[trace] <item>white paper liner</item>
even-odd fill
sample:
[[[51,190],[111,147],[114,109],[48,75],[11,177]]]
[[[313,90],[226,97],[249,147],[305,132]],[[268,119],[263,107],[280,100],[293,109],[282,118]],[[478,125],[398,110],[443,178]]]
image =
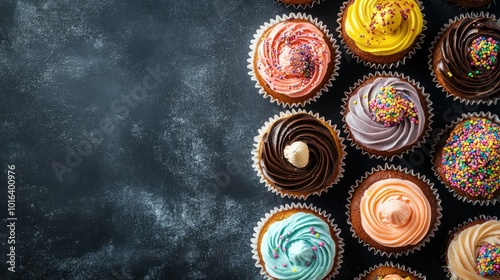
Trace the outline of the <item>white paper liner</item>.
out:
[[[296,9],[301,9],[312,8],[315,4],[319,4],[319,3],[324,0],[315,0],[308,4],[289,4],[285,3],[280,0],[275,0],[273,1],[279,4],[282,4],[286,6],[286,8],[289,8],[290,6]]]
[[[341,111],[343,123],[343,130],[346,134],[351,146],[355,148],[371,158],[380,158],[391,161],[395,158],[400,158],[404,155],[413,151],[422,145],[430,136],[431,127],[433,114],[432,105],[429,94],[425,92],[425,88],[418,82],[403,74],[396,72],[387,72],[383,71],[381,72],[377,71],[374,74],[370,73],[357,81],[349,90],[344,93],[346,97],[342,98],[343,103],[341,107]],[[428,116],[427,120],[429,125],[424,129],[422,139],[398,154],[394,154],[390,156],[386,156],[370,153],[364,150],[361,146],[356,143],[347,126],[346,117],[348,102],[350,98],[350,94],[364,82],[373,77],[397,77],[404,80],[421,92],[427,104],[426,108]]]
[[[348,195],[346,207],[347,223],[350,227],[352,237],[356,238],[362,245],[367,247],[369,251],[373,251],[375,255],[379,254],[382,256],[393,257],[398,257],[402,255],[409,255],[416,251],[418,251],[426,245],[434,235],[441,223],[442,213],[441,200],[437,191],[432,182],[423,175],[399,166],[390,165],[386,162],[385,166],[378,166],[371,169],[371,171],[367,172],[351,186]],[[373,174],[380,171],[388,171],[386,170],[398,171],[414,177],[428,185],[435,197],[437,206],[436,213],[436,223],[430,226],[429,233],[417,244],[405,251],[399,252],[390,252],[377,249],[368,244],[357,235],[351,221],[350,204],[355,191],[361,182]]]
[[[459,101],[464,103],[468,105],[477,104],[484,104],[488,105],[495,104],[495,106],[500,98],[500,96],[494,97],[487,99],[469,99],[454,95],[448,92],[439,82],[436,77],[433,66],[433,54],[435,46],[443,34],[450,25],[456,22],[465,18],[489,17],[496,20],[495,14],[490,14],[487,12],[481,12],[477,13],[473,12],[458,15],[454,19],[450,19],[448,23],[445,24],[434,38],[429,48],[429,56],[428,54],[429,63],[428,63],[432,79],[438,89],[440,89],[445,93],[447,97],[451,97],[455,101]]]
[[[326,120],[318,114],[315,114],[311,111],[306,111],[302,109],[297,110],[293,109],[291,111],[281,112],[268,120],[258,131],[258,135],[254,139],[254,148],[252,152],[253,167],[260,179],[260,183],[265,183],[268,190],[281,196],[282,197],[291,197],[306,200],[312,194],[320,196],[323,192],[327,192],[329,188],[333,187],[343,176],[345,163],[344,161],[347,154],[345,150],[344,138],[340,136],[340,132],[336,127],[336,125],[332,125],[330,120]],[[319,190],[317,190],[308,194],[294,194],[293,191],[280,190],[271,185],[265,180],[259,163],[260,159],[260,143],[264,134],[271,128],[272,124],[279,119],[291,116],[300,113],[305,113],[317,118],[319,120],[324,124],[332,128],[336,135],[333,135],[337,138],[340,152],[339,157],[338,174],[331,184]]]
[[[340,236],[341,230],[334,222],[334,220],[331,215],[311,204],[306,205],[305,203],[293,203],[291,204],[281,205],[280,207],[276,207],[269,212],[259,221],[254,229],[253,237],[251,238],[252,258],[256,261],[255,266],[260,269],[260,274],[271,280],[274,278],[267,274],[259,259],[258,250],[259,244],[257,244],[262,227],[267,223],[270,218],[277,213],[294,209],[300,210],[301,209],[305,209],[313,211],[319,216],[328,221],[331,228],[336,235],[331,237],[336,241],[336,254],[334,264],[331,271],[324,279],[333,279],[335,275],[339,273],[339,270],[343,261],[342,258],[343,258],[344,246],[343,240]]]
[[[448,232],[446,240],[447,244],[448,243],[454,235],[455,233],[463,227],[470,223],[475,222],[479,220],[499,220],[499,218],[494,216],[489,216],[482,214],[481,215],[471,218],[456,226]],[[443,270],[444,270],[447,276],[447,278],[451,278],[451,273],[449,270],[447,263],[447,259],[446,257],[448,248],[448,244],[445,247],[444,251],[441,256],[441,258],[444,264],[443,266]],[[484,278],[487,279],[489,278]]]
[[[431,155],[432,169],[435,175],[454,197],[464,202],[470,203],[474,205],[478,204],[482,206],[495,205],[500,199],[500,194],[499,194],[491,199],[472,199],[461,195],[456,192],[452,187],[445,184],[435,166],[435,154],[439,143],[442,143],[442,141],[446,141],[446,139],[442,139],[447,132],[449,132],[459,123],[465,120],[473,117],[477,117],[489,119],[495,123],[500,124],[500,120],[498,116],[490,113],[490,112],[476,112],[472,113],[464,113],[461,117],[449,124],[441,131],[437,134],[436,138],[430,152]]]
[[[404,65],[407,59],[411,59],[411,56],[415,54],[417,50],[421,49],[424,42],[425,35],[424,33],[427,29],[427,22],[425,19],[425,13],[423,13],[424,7],[422,1],[417,0],[422,12],[423,21],[423,25],[421,33],[417,37],[415,41],[414,47],[400,60],[396,62],[390,63],[386,63],[382,64],[365,61],[352,52],[348,47],[342,34],[342,22],[343,14],[345,11],[350,0],[346,0],[342,5],[340,11],[337,15],[338,15],[337,22],[339,26],[335,29],[338,33],[341,44],[346,52],[346,53],[356,59],[357,63],[362,63],[366,66],[371,68],[378,69],[397,67],[400,65]]]
[[[411,267],[406,267],[403,265],[397,264],[393,264],[393,262],[386,261],[385,263],[381,263],[370,268],[359,275],[358,277],[354,278],[354,280],[364,280],[365,277],[371,272],[380,267],[394,267],[398,269],[402,270],[410,274],[419,279],[426,280],[426,277],[424,276],[420,273],[418,273],[410,268]]]
[[[312,18],[312,16],[304,13],[291,13],[288,15],[277,16],[276,18],[264,23],[256,32],[251,40],[249,56],[247,60],[248,64],[247,68],[249,69],[248,75],[250,75],[252,81],[255,81],[255,88],[259,89],[259,94],[263,95],[264,98],[270,98],[271,103],[275,102],[285,108],[288,107],[292,108],[295,107],[304,107],[305,105],[315,101],[321,96],[323,92],[328,92],[333,82],[339,74],[339,67],[341,59],[341,53],[335,39],[324,24],[316,18]],[[292,103],[287,103],[279,100],[268,94],[265,90],[263,85],[260,85],[257,79],[253,63],[255,55],[257,43],[265,31],[272,26],[280,22],[283,22],[290,19],[294,19],[307,20],[316,26],[319,30],[323,32],[330,43],[332,47],[331,59],[330,63],[334,63],[334,67],[330,77],[319,91],[308,99],[302,102]]]

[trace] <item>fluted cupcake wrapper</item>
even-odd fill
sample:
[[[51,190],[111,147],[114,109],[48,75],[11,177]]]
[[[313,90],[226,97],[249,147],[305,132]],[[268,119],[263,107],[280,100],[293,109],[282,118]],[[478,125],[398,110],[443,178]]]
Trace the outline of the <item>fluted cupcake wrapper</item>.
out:
[[[343,176],[345,163],[345,159],[347,154],[345,150],[344,138],[340,137],[340,132],[335,125],[332,125],[330,120],[326,120],[318,114],[315,114],[311,111],[306,111],[302,109],[297,110],[293,109],[290,111],[288,110],[272,117],[258,130],[258,134],[254,139],[254,148],[252,151],[253,168],[257,173],[257,174],[260,179],[260,183],[264,183],[268,189],[268,190],[281,196],[282,197],[291,197],[305,200],[312,194],[320,196],[323,192],[327,192],[329,188],[338,183]],[[271,127],[277,120],[291,116],[299,113],[304,113],[316,118],[324,125],[332,129],[335,135],[333,135],[336,139],[339,146],[339,162],[336,168],[338,168],[337,176],[333,179],[332,183],[318,190],[306,194],[302,193],[295,193],[292,191],[281,190],[273,186],[266,181],[260,165],[260,144],[265,133],[268,132]]]
[[[469,99],[452,94],[447,91],[439,82],[434,71],[433,62],[433,57],[434,49],[444,32],[454,23],[465,18],[469,18],[488,17],[496,20],[495,15],[483,12],[472,12],[468,13],[465,13],[455,17],[455,18],[449,20],[449,22],[444,24],[444,25],[437,34],[431,44],[429,48],[429,52],[428,59],[429,59],[428,66],[432,79],[436,86],[436,88],[441,89],[445,93],[447,97],[453,98],[454,101],[458,101],[465,104],[470,105],[477,104],[496,105],[500,97],[500,96],[494,97],[487,99]]]
[[[330,87],[332,87],[333,83],[338,75],[341,55],[336,39],[332,35],[322,21],[318,21],[318,19],[304,13],[291,13],[287,15],[277,16],[276,18],[264,23],[259,28],[253,36],[250,46],[249,58],[247,59],[249,72],[248,73],[252,81],[255,81],[255,87],[264,98],[269,98],[272,103],[276,103],[284,108],[289,107],[291,108],[296,107],[303,107],[317,100],[324,92],[328,92]],[[330,63],[335,64],[332,72],[326,83],[314,94],[308,99],[301,102],[287,103],[275,98],[266,92],[264,88],[265,85],[261,85],[258,80],[256,75],[256,71],[254,68],[254,61],[257,45],[264,32],[275,24],[289,20],[290,19],[295,19],[306,20],[315,25],[318,29],[324,33],[333,50]]]
[[[450,186],[444,182],[435,166],[435,155],[437,151],[438,145],[447,140],[442,138],[447,134],[459,123],[467,119],[475,117],[485,118],[491,120],[491,121],[500,125],[500,120],[498,116],[490,113],[491,112],[475,112],[473,113],[468,113],[462,114],[462,116],[449,124],[442,130],[436,135],[436,138],[430,152],[431,154],[432,169],[435,175],[453,196],[459,200],[475,205],[477,204],[482,206],[495,205],[500,199],[500,193],[496,196],[491,199],[472,199],[462,195],[458,193]]]
[[[387,63],[381,64],[362,60],[362,59],[349,49],[344,38],[342,34],[342,22],[343,14],[346,10],[349,0],[342,3],[342,5],[339,13],[337,19],[338,27],[336,28],[341,44],[348,55],[355,59],[356,59],[357,63],[363,63],[365,66],[376,69],[382,69],[386,68],[390,69],[394,67],[395,69],[400,65],[404,65],[407,59],[411,59],[411,57],[415,54],[417,50],[421,49],[424,42],[425,35],[424,33],[427,29],[427,22],[425,19],[425,14],[422,12],[423,20],[423,25],[421,33],[417,37],[413,48],[400,60],[392,63]],[[417,1],[422,11],[425,9],[422,1]]]
[[[259,257],[259,246],[258,241],[263,227],[269,220],[274,215],[282,212],[295,210],[298,212],[305,209],[313,212],[327,222],[335,234],[332,237],[336,244],[336,252],[335,256],[334,264],[329,274],[323,279],[333,279],[339,272],[339,270],[343,261],[344,245],[343,240],[340,236],[341,231],[339,227],[334,223],[334,219],[325,211],[318,208],[312,204],[298,203],[293,203],[276,207],[266,214],[261,220],[257,222],[257,226],[254,229],[253,237],[251,239],[252,257],[255,261],[255,266],[260,269],[260,274],[270,280],[274,279],[268,274],[262,264],[263,262]]]
[[[381,267],[393,267],[406,272],[412,275],[416,278],[423,280],[427,280],[425,279],[427,278],[420,273],[418,273],[410,268],[411,267],[406,267],[403,265],[398,264],[394,264],[393,262],[386,261],[385,263],[381,263],[377,265],[371,267],[367,270],[366,270],[353,280],[369,280],[364,278],[371,272]],[[373,279],[368,279],[371,280]]]
[[[349,226],[353,237],[359,241],[359,243],[366,247],[376,255],[379,254],[382,256],[393,257],[398,257],[404,255],[408,255],[418,251],[426,245],[435,234],[441,224],[442,213],[441,200],[437,191],[434,187],[433,183],[423,175],[399,166],[390,165],[387,163],[383,166],[380,165],[371,169],[371,171],[367,172],[351,186],[348,195],[346,207],[347,223]],[[351,218],[351,203],[355,192],[361,182],[362,182],[370,176],[380,171],[394,171],[403,173],[414,177],[428,185],[435,198],[436,206],[436,219],[432,222],[426,235],[421,241],[404,251],[396,252],[389,251],[390,247],[386,250],[376,248],[360,238],[354,228]],[[386,246],[380,245],[386,247]]]
[[[341,112],[343,123],[343,130],[346,134],[351,146],[355,148],[371,158],[380,158],[391,161],[395,158],[400,158],[404,155],[409,153],[420,147],[430,136],[433,115],[432,102],[429,94],[425,92],[425,88],[417,82],[409,77],[397,72],[389,72],[381,71],[383,72],[376,71],[378,72],[366,74],[360,79],[344,93],[346,97],[342,98],[343,103],[341,107]],[[412,144],[405,150],[399,153],[388,156],[367,152],[363,147],[356,143],[356,142],[351,134],[346,121],[346,115],[348,103],[350,99],[350,96],[354,90],[358,88],[362,83],[369,79],[376,77],[394,77],[402,79],[417,89],[417,91],[421,92],[427,104],[422,104],[428,115],[426,120],[428,123],[426,127],[422,133],[423,135],[420,140]]]
[[[322,0],[315,0],[308,4],[289,4],[282,2],[284,1],[279,0],[275,0],[273,1],[279,4],[282,4],[286,6],[286,8],[292,7],[298,10],[298,9],[302,9],[311,8],[316,4],[320,4],[321,1],[324,1]]]
[[[463,222],[459,224],[450,230],[448,231],[446,239],[447,244],[446,245],[441,255],[441,259],[444,264],[442,267],[447,276],[447,278],[451,278],[452,276],[447,263],[447,252],[449,243],[455,234],[459,232],[463,227],[471,223],[476,222],[482,220],[499,220],[499,218],[495,216],[491,216],[482,214],[481,215],[470,218]],[[487,279],[489,278],[485,278],[483,279]]]

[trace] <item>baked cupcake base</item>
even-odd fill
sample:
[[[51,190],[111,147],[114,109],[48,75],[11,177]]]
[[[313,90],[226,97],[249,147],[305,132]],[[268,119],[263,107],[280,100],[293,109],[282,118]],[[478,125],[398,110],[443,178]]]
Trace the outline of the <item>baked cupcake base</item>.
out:
[[[394,256],[407,255],[419,250],[434,236],[435,232],[440,224],[440,220],[442,216],[441,200],[439,198],[437,191],[429,180],[419,174],[400,167],[390,166],[387,163],[384,167],[379,166],[366,173],[361,179],[356,181],[356,184],[350,188],[347,207],[347,222],[351,228],[352,236],[365,246],[376,254],[385,255],[389,257]],[[381,244],[372,238],[362,225],[361,210],[361,200],[365,191],[373,184],[384,179],[399,179],[409,181],[413,183],[420,189],[430,205],[430,218],[428,230],[426,231],[421,240],[412,245],[400,246],[398,247]],[[408,231],[404,234],[413,234],[413,232]],[[399,192],[394,195],[400,195]],[[412,197],[409,199],[418,199]]]
[[[258,223],[254,229],[253,238],[251,239],[252,257],[256,261],[255,266],[260,269],[260,274],[264,275],[267,279],[274,279],[266,269],[266,265],[264,261],[263,254],[268,252],[262,252],[260,246],[265,233],[273,223],[284,220],[292,215],[299,213],[311,214],[320,219],[329,226],[329,234],[334,242],[335,252],[333,256],[325,254],[320,254],[322,247],[321,238],[318,233],[313,232],[314,228],[307,229],[308,232],[306,237],[309,243],[319,244],[312,248],[313,252],[317,252],[310,265],[302,266],[305,269],[317,267],[313,262],[319,262],[323,263],[327,260],[322,259],[330,257],[333,258],[333,263],[331,268],[322,279],[332,279],[339,271],[342,261],[343,248],[344,244],[340,235],[340,231],[332,218],[324,211],[310,204],[308,205],[299,203],[299,204],[292,203],[275,208],[265,215]],[[283,245],[279,247],[289,247],[285,244],[292,244],[298,242],[294,237],[294,232],[287,232],[283,238],[278,239]],[[292,264],[287,262],[287,265],[282,265],[281,269],[285,268],[293,273],[297,273],[299,279],[301,271],[293,271]],[[278,266],[272,267],[268,265],[267,267],[271,269],[278,269]],[[279,248],[276,252],[277,256],[283,249]],[[304,234],[299,237],[304,239]],[[292,256],[289,252],[288,257]]]
[[[378,277],[384,277],[388,275],[398,275],[403,278],[407,277],[411,280],[426,280],[426,277],[421,274],[414,271],[409,267],[407,268],[403,265],[398,264],[394,264],[391,262],[385,262],[372,267],[368,270],[362,273],[357,277],[353,280],[378,280]]]
[[[490,120],[496,124],[500,124],[500,120],[497,116],[490,113],[478,112],[480,113],[474,113],[464,114],[457,120],[448,125],[438,134],[434,145],[431,150],[431,155],[432,169],[437,177],[456,198],[462,201],[474,204],[484,205],[495,204],[500,200],[500,189],[497,190],[496,193],[492,199],[490,199],[475,197],[460,189],[452,187],[450,181],[445,178],[441,160],[443,155],[442,151],[446,141],[453,129],[457,127],[460,123],[462,127],[465,120],[481,118]]]

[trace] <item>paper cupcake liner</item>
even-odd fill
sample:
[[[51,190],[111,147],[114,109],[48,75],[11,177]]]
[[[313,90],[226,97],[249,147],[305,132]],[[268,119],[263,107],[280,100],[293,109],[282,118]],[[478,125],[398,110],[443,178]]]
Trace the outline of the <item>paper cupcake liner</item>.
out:
[[[358,277],[354,278],[354,280],[362,280],[371,272],[381,267],[394,267],[398,269],[402,270],[410,274],[419,279],[426,280],[426,277],[424,276],[420,273],[418,273],[410,268],[411,267],[406,267],[403,265],[397,264],[393,264],[393,262],[386,261],[385,263],[381,263],[370,268],[359,275]]]
[[[327,192],[329,188],[338,183],[343,176],[345,163],[344,161],[347,154],[345,150],[344,138],[340,137],[340,132],[336,127],[336,125],[332,125],[330,120],[326,120],[317,114],[312,113],[312,111],[307,111],[300,109],[296,110],[292,109],[292,111],[280,112],[280,114],[270,118],[258,131],[258,135],[254,139],[254,148],[252,151],[253,168],[257,173],[257,174],[260,179],[260,183],[264,183],[268,189],[268,190],[281,196],[282,197],[288,197],[302,199],[306,200],[312,194],[320,196],[323,192]],[[281,190],[274,187],[265,180],[259,163],[260,159],[260,144],[263,136],[271,127],[276,121],[282,118],[291,116],[299,113],[305,113],[317,118],[320,121],[326,126],[332,128],[335,133],[339,147],[340,153],[339,155],[338,174],[331,184],[319,190],[314,191],[307,194],[296,194],[292,191]]]
[[[437,191],[434,187],[433,183],[423,175],[399,166],[390,165],[386,162],[385,166],[380,166],[373,168],[363,176],[355,182],[355,185],[352,185],[348,193],[346,208],[347,222],[353,237],[359,241],[359,243],[366,247],[376,255],[379,254],[382,256],[393,257],[398,257],[404,255],[408,255],[418,251],[426,245],[435,234],[441,224],[442,213],[441,200]],[[373,174],[381,171],[398,171],[414,177],[428,185],[435,197],[436,201],[436,220],[433,225],[431,225],[427,235],[417,244],[405,251],[397,252],[384,251],[384,250],[375,248],[360,238],[354,229],[351,219],[350,205],[355,191],[358,188],[359,184]]]
[[[320,4],[321,1],[324,1],[322,0],[315,0],[308,4],[289,4],[282,2],[284,1],[279,0],[275,0],[273,1],[279,4],[282,4],[286,6],[286,8],[292,7],[296,9],[302,9],[311,8],[316,4]]]
[[[362,59],[349,49],[342,34],[342,22],[343,14],[345,11],[350,0],[346,0],[342,5],[339,13],[337,19],[338,27],[336,28],[341,44],[348,55],[357,60],[357,64],[362,62],[365,66],[376,69],[392,68],[392,67],[396,68],[400,65],[404,65],[407,59],[411,59],[411,57],[415,54],[417,50],[421,49],[424,42],[425,35],[424,33],[427,29],[427,22],[425,19],[425,15],[423,12],[424,6],[422,1],[417,1],[422,11],[423,20],[423,24],[422,31],[416,39],[414,46],[401,60],[391,63],[385,63],[383,64],[370,62],[362,60]]]
[[[351,146],[355,148],[371,158],[380,158],[391,161],[395,158],[400,158],[404,155],[412,152],[423,144],[430,136],[432,120],[433,117],[432,102],[429,94],[425,92],[425,88],[418,82],[403,74],[396,72],[387,72],[383,71],[381,72],[377,71],[374,74],[370,73],[357,81],[349,90],[344,93],[346,97],[342,98],[343,103],[341,107],[341,111],[343,123],[343,130],[346,134]],[[428,116],[427,118],[428,124],[424,131],[421,139],[405,150],[395,155],[385,156],[367,152],[359,145],[355,141],[348,128],[346,120],[347,105],[352,91],[359,87],[362,83],[371,78],[380,76],[398,77],[404,80],[413,86],[419,91],[421,92],[427,104],[426,108]]]
[[[264,98],[269,98],[272,104],[275,102],[279,105],[283,106],[284,108],[289,107],[291,108],[296,107],[303,107],[308,104],[317,100],[324,92],[328,92],[330,87],[332,87],[334,81],[339,74],[341,53],[335,39],[324,24],[316,18],[312,18],[312,16],[301,13],[291,13],[288,15],[279,16],[261,25],[254,35],[250,45],[249,57],[247,60],[248,64],[247,68],[249,69],[248,75],[250,75],[252,81],[255,81],[255,88],[259,89],[259,94],[263,95]],[[257,44],[265,31],[272,26],[279,23],[290,19],[295,19],[306,20],[315,25],[320,30],[323,32],[331,45],[333,50],[330,63],[334,63],[334,68],[328,80],[318,92],[305,101],[292,103],[287,103],[277,99],[272,96],[265,91],[264,85],[260,85],[256,75],[253,62],[255,55]]]
[[[443,26],[434,38],[429,48],[429,53],[428,58],[429,60],[428,65],[432,79],[436,86],[436,88],[441,89],[445,93],[447,97],[453,98],[454,101],[458,101],[464,103],[468,105],[479,104],[484,104],[489,105],[493,104],[496,105],[500,97],[493,97],[485,100],[479,99],[469,99],[454,95],[448,92],[439,82],[434,71],[433,64],[433,55],[434,49],[439,40],[444,32],[454,23],[465,18],[489,17],[496,20],[495,14],[490,14],[487,12],[471,12],[457,16],[453,19],[450,19],[448,23]]]
[[[475,112],[473,113],[468,113],[464,114],[458,119],[454,121],[449,124],[442,130],[436,135],[436,138],[430,152],[431,155],[432,169],[435,175],[453,196],[459,200],[475,205],[478,204],[482,206],[495,205],[500,199],[500,193],[496,196],[489,200],[487,199],[472,199],[457,193],[454,189],[446,184],[442,179],[440,175],[435,166],[435,154],[437,150],[439,144],[443,143],[447,139],[443,139],[444,135],[451,131],[456,125],[464,120],[469,118],[476,117],[486,118],[500,125],[500,120],[498,116],[490,113],[491,112]]]
[[[334,219],[325,211],[318,208],[312,204],[298,203],[294,203],[290,204],[282,205],[280,207],[276,207],[269,212],[259,221],[254,229],[253,237],[251,238],[252,258],[256,261],[255,266],[260,269],[260,274],[265,276],[268,279],[275,279],[266,273],[265,269],[262,265],[259,257],[258,250],[259,245],[258,242],[262,227],[267,223],[272,216],[278,213],[294,209],[298,210],[305,209],[314,212],[318,216],[324,219],[328,223],[335,234],[331,237],[336,241],[336,254],[334,264],[329,274],[324,279],[333,279],[335,275],[339,273],[339,270],[343,261],[344,245],[343,240],[340,236],[341,231],[339,227],[334,223]]]
[[[447,255],[448,244],[456,232],[457,232],[463,227],[470,223],[477,222],[475,221],[482,220],[499,220],[499,218],[494,216],[489,216],[482,214],[481,215],[471,218],[456,226],[447,233],[446,241],[446,245],[442,254],[441,255],[441,260],[444,265],[443,264],[443,269],[446,274],[447,278],[451,278],[451,272],[450,272],[448,267],[446,255]]]

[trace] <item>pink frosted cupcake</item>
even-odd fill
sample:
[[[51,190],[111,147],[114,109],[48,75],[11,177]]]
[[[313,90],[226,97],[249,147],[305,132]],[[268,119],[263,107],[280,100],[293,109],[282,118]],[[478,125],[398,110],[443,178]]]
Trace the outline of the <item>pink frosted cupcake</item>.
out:
[[[340,52],[326,26],[309,15],[291,13],[293,14],[280,16],[259,28],[251,42],[251,49],[248,68],[252,71],[248,73],[255,82],[260,94],[285,107],[303,106],[319,97],[322,93],[327,91],[337,73],[340,60]]]

